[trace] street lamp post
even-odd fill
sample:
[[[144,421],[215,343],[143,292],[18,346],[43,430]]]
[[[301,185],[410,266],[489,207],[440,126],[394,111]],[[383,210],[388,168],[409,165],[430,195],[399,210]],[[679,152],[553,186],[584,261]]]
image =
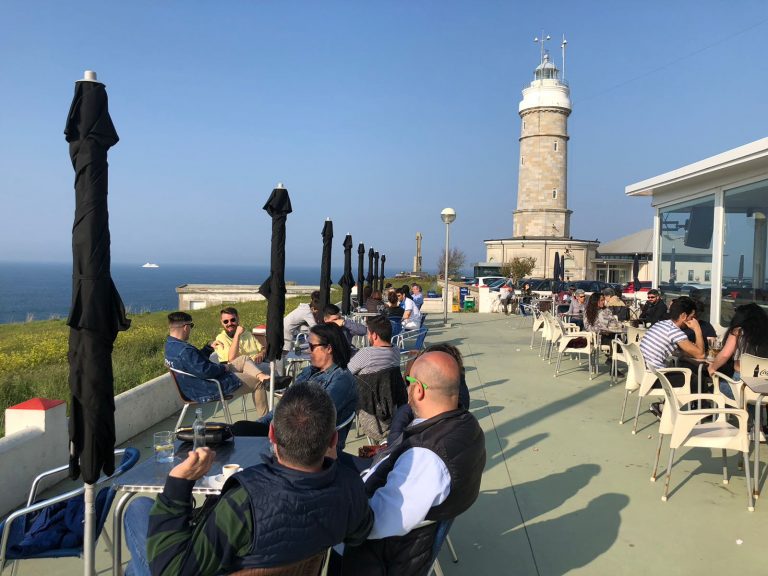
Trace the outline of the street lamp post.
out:
[[[443,295],[444,305],[444,325],[447,325],[448,321],[448,307],[449,289],[448,272],[449,250],[449,232],[450,224],[456,220],[456,212],[451,208],[444,208],[441,213],[441,219],[446,225],[445,255],[444,270],[444,278],[445,286]]]

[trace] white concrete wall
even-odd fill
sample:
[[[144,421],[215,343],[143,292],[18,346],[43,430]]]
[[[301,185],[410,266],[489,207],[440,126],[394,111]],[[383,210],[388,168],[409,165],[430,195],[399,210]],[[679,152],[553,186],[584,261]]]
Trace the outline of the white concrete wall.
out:
[[[7,435],[0,439],[0,484],[3,488],[0,492],[0,517],[24,503],[33,478],[42,472],[68,463],[68,434],[66,414],[66,405],[62,404],[45,412],[44,425],[40,425],[39,413],[32,410],[29,419],[35,425],[28,427],[19,427],[15,430],[6,430]],[[116,443],[119,445],[179,411],[183,405],[169,374],[165,374],[115,397],[115,411]],[[8,413],[13,410],[9,408],[6,412],[6,422],[8,422]],[[18,410],[13,419],[19,421]]]

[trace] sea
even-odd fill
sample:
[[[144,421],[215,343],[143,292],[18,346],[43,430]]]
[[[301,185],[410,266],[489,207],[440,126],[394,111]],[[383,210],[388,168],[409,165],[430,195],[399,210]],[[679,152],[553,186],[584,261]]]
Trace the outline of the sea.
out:
[[[163,310],[175,310],[178,306],[178,298],[175,288],[183,284],[203,283],[260,285],[269,277],[268,266],[247,266],[160,264],[159,268],[142,268],[141,264],[112,264],[111,270],[114,281],[128,312],[133,314]],[[9,323],[67,317],[71,298],[71,263],[16,263],[0,262],[0,323]],[[301,285],[319,285],[319,267],[296,267],[286,266],[286,280]],[[331,276],[335,283],[342,275],[342,268],[333,268]]]

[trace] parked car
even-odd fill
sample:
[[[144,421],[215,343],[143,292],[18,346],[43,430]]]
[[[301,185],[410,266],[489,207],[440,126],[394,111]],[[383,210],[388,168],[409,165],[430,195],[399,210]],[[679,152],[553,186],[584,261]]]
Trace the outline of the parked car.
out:
[[[500,276],[484,276],[482,277],[478,277],[474,279],[474,283],[469,285],[477,287],[484,286],[488,286],[494,282],[501,280],[505,280],[505,278]]]
[[[569,284],[572,285],[577,289],[582,289],[588,295],[594,292],[600,292],[604,289],[611,286],[607,283],[602,281],[592,280],[582,280],[578,281],[572,282]]]
[[[634,286],[634,282],[630,280],[622,289],[623,294],[634,294],[635,292]],[[652,289],[653,285],[651,281],[640,281],[640,288],[639,292],[647,292]]]

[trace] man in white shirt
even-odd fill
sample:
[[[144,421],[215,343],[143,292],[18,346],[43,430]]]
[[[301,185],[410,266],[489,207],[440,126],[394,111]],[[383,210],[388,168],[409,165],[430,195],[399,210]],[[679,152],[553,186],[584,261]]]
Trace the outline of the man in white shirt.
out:
[[[371,467],[362,474],[375,518],[372,531],[363,545],[345,550],[342,562],[344,575],[383,576],[389,574],[407,575],[426,574],[431,558],[431,551],[439,522],[451,520],[468,509],[477,498],[486,457],[484,435],[476,419],[467,410],[458,408],[460,373],[458,365],[453,357],[443,352],[427,352],[414,361],[409,378],[408,400],[416,418],[396,441],[376,457]],[[419,525],[426,520],[434,522],[424,526]]]
[[[402,319],[402,328],[407,330],[420,328],[421,324],[421,313],[419,309],[415,304],[412,299],[408,298],[405,291],[401,288],[396,290],[396,294],[401,307],[404,307],[404,313]]]
[[[416,306],[421,309],[424,299],[421,286],[415,282],[411,288],[412,299]]]

